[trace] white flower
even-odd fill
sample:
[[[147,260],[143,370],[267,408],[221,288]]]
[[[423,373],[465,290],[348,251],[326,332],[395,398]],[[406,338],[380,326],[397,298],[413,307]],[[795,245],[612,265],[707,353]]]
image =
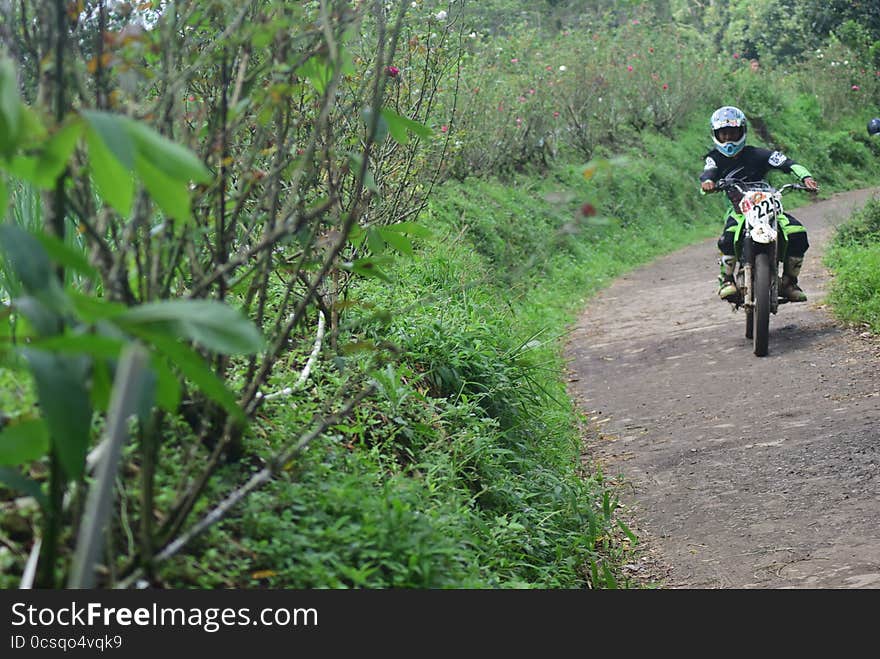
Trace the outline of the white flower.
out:
[[[564,65],[560,65],[559,67],[559,71],[563,72],[567,70],[567,67]]]
[[[447,12],[443,10],[440,10],[435,16],[435,17],[438,21],[442,21],[446,20],[447,16]]]
[[[412,8],[416,8],[418,5],[416,4],[418,3],[414,1],[410,3]]]

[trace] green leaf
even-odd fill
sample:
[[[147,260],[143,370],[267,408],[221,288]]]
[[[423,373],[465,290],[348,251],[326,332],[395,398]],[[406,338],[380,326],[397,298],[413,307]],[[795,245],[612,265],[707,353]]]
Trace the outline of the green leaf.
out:
[[[387,228],[383,227],[379,229],[379,231],[383,239],[396,250],[402,254],[412,256],[414,252],[413,251],[412,243],[404,234],[387,230]]]
[[[407,144],[409,140],[408,132],[412,132],[419,137],[430,137],[432,134],[431,129],[426,126],[411,119],[401,116],[389,108],[382,108],[381,115],[387,123],[389,131],[394,139],[401,144]]]
[[[313,56],[302,65],[296,69],[296,74],[301,77],[308,78],[319,93],[323,94],[332,77],[333,71],[325,59],[321,56]]]
[[[82,274],[96,279],[99,275],[96,269],[91,266],[84,254],[53,235],[41,233],[35,236],[44,249],[51,260],[67,269],[74,270]]]
[[[34,419],[8,425],[0,432],[0,465],[15,466],[25,464],[38,459],[46,455],[49,445],[48,429],[43,419]]]
[[[617,520],[617,524],[629,539],[633,546],[640,544],[638,538],[622,520]]]
[[[354,62],[354,58],[344,46],[340,46],[338,53],[338,60],[340,63],[340,70],[343,75],[355,75],[356,69]],[[346,38],[344,35],[343,40]]]
[[[22,118],[22,105],[18,90],[18,86],[14,67],[10,59],[4,56],[0,58],[0,154],[11,155],[21,138],[20,129]]]
[[[165,359],[154,354],[151,358],[151,367],[156,377],[156,389],[155,396],[157,405],[163,409],[170,413],[176,413],[181,402],[182,390],[179,380],[170,367]]]
[[[128,216],[131,211],[134,195],[134,180],[130,171],[118,157],[114,156],[104,139],[96,130],[90,129],[85,132],[89,153],[89,169],[99,193],[104,200],[115,210],[123,216]]]
[[[0,467],[0,481],[9,487],[32,497],[37,501],[43,510],[47,510],[48,501],[43,493],[39,483],[28,478],[21,473],[18,469],[6,467]]]
[[[93,358],[117,360],[126,342],[117,338],[94,334],[77,334],[67,333],[67,334],[49,337],[30,343],[31,347],[41,350],[70,355],[88,355]]]
[[[88,133],[98,140],[123,168],[130,172],[134,169],[135,159],[135,144],[128,129],[130,123],[136,123],[126,117],[109,113],[97,111],[83,111],[82,114],[90,126]],[[90,141],[90,150],[92,145]]]
[[[207,396],[218,403],[234,416],[241,420],[245,419],[244,413],[238,404],[235,397],[225,384],[208,366],[199,354],[187,346],[173,338],[150,331],[143,327],[137,327],[132,331],[137,334],[144,340],[150,343],[203,392]]]
[[[134,403],[135,405],[135,413],[143,425],[148,421],[151,412],[156,402],[157,384],[157,376],[155,372],[148,368],[143,368],[138,371],[138,375],[141,382],[139,387],[137,388],[138,396]]]
[[[84,125],[80,119],[77,117],[65,122],[61,127],[48,141],[40,156],[34,173],[43,180],[48,181],[50,186],[54,184],[60,174],[64,171],[82,133]]]
[[[167,216],[185,223],[191,222],[191,203],[188,184],[185,180],[176,180],[168,176],[146,159],[139,155],[136,159],[136,170],[148,192],[155,202]]]
[[[0,223],[5,219],[6,211],[8,200],[8,187],[6,181],[4,177],[0,176]]]
[[[83,474],[85,457],[90,437],[92,414],[90,397],[85,385],[89,360],[85,358],[64,356],[29,348],[21,350],[34,376],[41,410],[49,429],[51,444],[68,478],[72,480],[78,479]]]
[[[274,38],[275,34],[275,30],[270,29],[266,27],[262,27],[253,33],[252,37],[251,46],[257,50],[261,50],[270,44]]]
[[[362,258],[339,266],[344,270],[348,270],[366,277],[377,278],[390,283],[391,281],[387,274],[379,267],[382,264],[388,263],[390,259],[376,258]]]
[[[50,336],[58,333],[62,326],[62,319],[59,313],[52,310],[40,300],[32,296],[22,296],[14,299],[14,306],[17,312],[26,319],[36,333],[40,336]]]
[[[380,113],[377,121],[376,132],[374,138],[375,142],[380,144],[384,141],[388,134],[388,123]],[[368,130],[370,129],[371,119],[373,115],[372,108],[366,106],[362,111],[362,118]]]
[[[43,124],[39,113],[35,111],[25,104],[22,104],[22,113],[21,138],[23,142],[32,143],[37,143],[45,140],[49,133]]]
[[[253,323],[242,315],[239,310],[214,300],[167,300],[144,304],[128,310],[116,318],[116,323],[129,328],[133,325],[162,326],[200,344],[210,350],[223,354],[253,354],[263,349],[264,341],[259,331]]]
[[[109,301],[70,290],[68,294],[75,309],[80,318],[87,322],[92,323],[102,320],[112,319],[128,310],[127,306],[121,303]]]
[[[104,412],[109,411],[109,404],[112,388],[112,377],[109,364],[107,359],[96,359],[93,363],[91,375],[91,383],[90,394],[92,403],[95,409]]]
[[[38,240],[31,234],[15,224],[1,224],[0,229],[0,247],[6,254],[7,262],[12,265],[13,270],[27,292],[34,294],[45,291],[49,288],[52,271],[51,263],[46,252]]]
[[[207,184],[213,180],[213,175],[200,159],[190,150],[164,137],[145,124],[131,120],[127,120],[126,128],[136,146],[138,156],[149,162],[152,167],[163,173],[167,177],[186,183],[190,181]],[[134,164],[137,166],[137,157]]]
[[[413,222],[400,222],[383,227],[386,231],[406,234],[421,238],[430,238],[432,234],[430,230],[423,226]]]
[[[364,172],[364,179],[363,184],[365,188],[379,195],[379,190],[372,172],[368,165]],[[349,158],[352,171],[356,172],[360,172],[361,166],[363,162],[363,158],[362,154],[353,152],[349,154]]]
[[[374,255],[379,255],[383,253],[385,248],[385,243],[379,230],[375,227],[368,228],[366,233],[367,239],[367,245],[370,251]]]
[[[47,189],[51,187],[52,183],[41,177],[37,173],[38,158],[29,156],[15,156],[6,164],[6,168],[9,173],[16,177],[43,189]]]

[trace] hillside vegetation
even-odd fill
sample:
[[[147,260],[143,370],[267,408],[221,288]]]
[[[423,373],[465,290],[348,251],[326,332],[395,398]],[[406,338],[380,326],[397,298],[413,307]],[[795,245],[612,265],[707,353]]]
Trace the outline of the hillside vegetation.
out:
[[[0,19],[0,205],[7,209],[0,237],[4,313],[0,369],[0,562],[2,587],[67,585],[262,588],[635,588],[625,565],[640,545],[620,514],[615,483],[581,452],[581,435],[589,426],[566,395],[561,349],[569,324],[592,293],[629,268],[721,230],[723,200],[699,195],[696,180],[710,145],[708,117],[719,104],[737,104],[750,118],[750,141],[782,150],[813,171],[825,195],[880,182],[880,140],[870,140],[864,126],[880,105],[880,26],[853,13],[855,3],[805,3],[781,17],[782,2],[733,2],[702,9],[687,2],[615,3],[538,2],[214,2],[191,6],[89,2],[55,28],[63,3],[21,4]],[[853,309],[846,318],[876,325],[876,231],[868,208],[847,244],[834,263]],[[769,30],[761,42],[741,28],[753,11]]]

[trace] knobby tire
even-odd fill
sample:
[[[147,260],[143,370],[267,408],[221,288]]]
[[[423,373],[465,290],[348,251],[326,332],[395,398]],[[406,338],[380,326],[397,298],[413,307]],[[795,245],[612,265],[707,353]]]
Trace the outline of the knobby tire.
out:
[[[768,253],[760,253],[755,256],[755,261],[753,274],[754,278],[754,299],[755,303],[753,328],[754,342],[754,354],[759,357],[768,355],[770,306],[770,259]]]

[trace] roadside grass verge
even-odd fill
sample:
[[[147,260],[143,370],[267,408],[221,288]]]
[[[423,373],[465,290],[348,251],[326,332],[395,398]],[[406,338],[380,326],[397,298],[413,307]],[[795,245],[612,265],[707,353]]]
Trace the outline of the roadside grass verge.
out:
[[[828,298],[834,313],[840,320],[867,328],[875,334],[880,334],[880,198],[875,197],[870,200],[845,223],[838,227],[825,258],[826,265],[833,271],[833,277]]]

